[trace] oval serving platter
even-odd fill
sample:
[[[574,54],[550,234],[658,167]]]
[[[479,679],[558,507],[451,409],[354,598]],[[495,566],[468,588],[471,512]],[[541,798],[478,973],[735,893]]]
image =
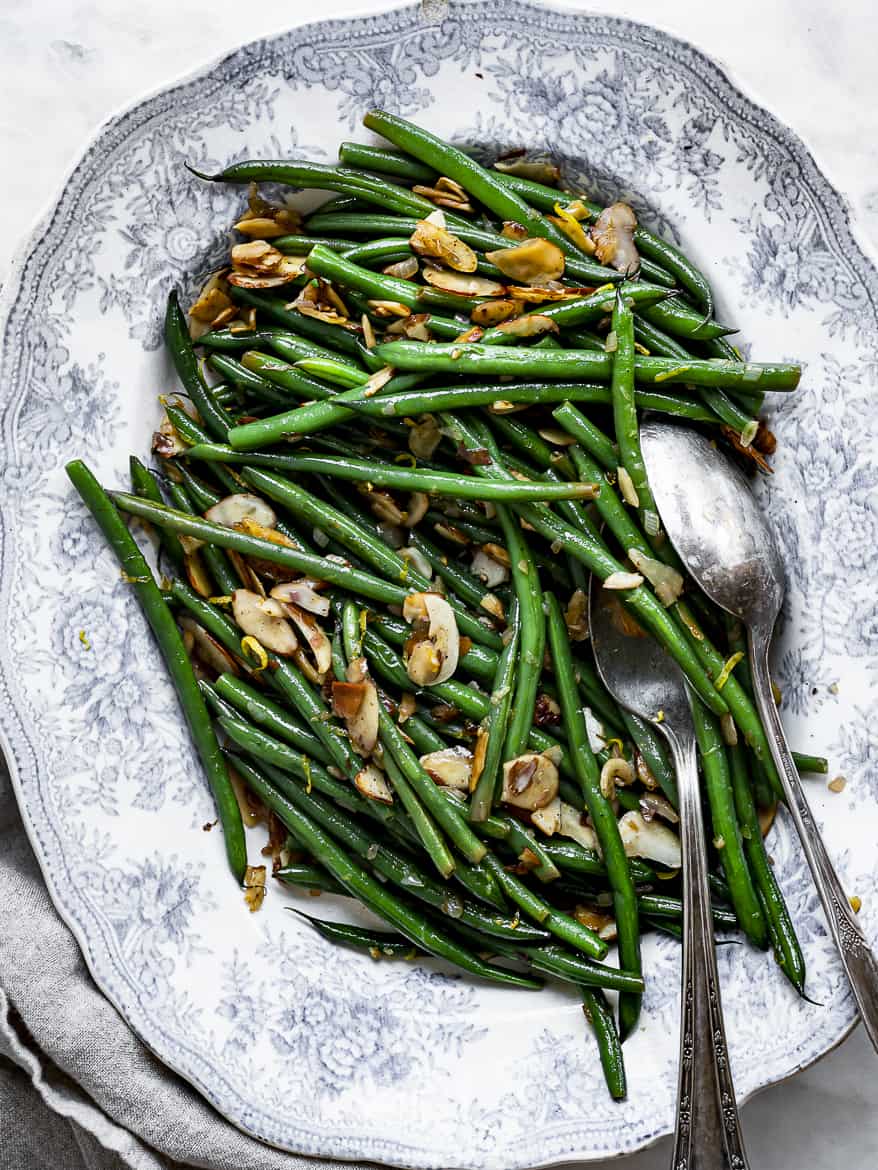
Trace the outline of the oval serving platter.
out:
[[[626,1045],[629,1099],[611,1103],[575,995],[556,988],[537,995],[482,987],[433,966],[381,963],[331,947],[284,907],[314,905],[273,889],[261,913],[250,916],[227,874],[207,792],[147,628],[63,473],[64,461],[84,454],[108,483],[126,483],[128,451],[146,452],[160,412],[156,396],[175,387],[159,338],[164,299],[175,282],[189,294],[220,254],[244,192],[195,181],[184,162],[209,171],[234,158],[297,155],[331,162],[340,139],[358,136],[364,110],[383,105],[460,142],[491,150],[522,146],[550,154],[597,196],[627,198],[648,225],[681,237],[718,289],[721,317],[738,323],[749,354],[804,361],[803,390],[771,406],[780,449],[761,496],[778,523],[789,567],[790,593],[776,664],[790,737],[800,750],[827,751],[849,784],[836,796],[814,781],[813,803],[850,892],[862,894],[865,930],[876,939],[874,846],[860,807],[878,796],[874,669],[878,612],[867,555],[877,546],[875,413],[868,400],[878,352],[878,274],[851,232],[847,207],[797,137],[739,91],[716,64],[685,43],[644,25],[510,1],[504,4],[438,3],[309,26],[251,44],[128,108],[102,127],[20,253],[3,295],[0,632],[0,724],[22,814],[57,908],[76,935],[95,980],[149,1047],[237,1125],[266,1142],[303,1153],[422,1167],[516,1168],[629,1153],[670,1131],[676,1080],[679,958],[672,939],[650,939],[645,956],[648,985],[642,1026]],[[796,1072],[836,1045],[854,1023],[854,1005],[832,951],[798,847],[781,817],[770,847],[808,959],[808,991],[822,1008],[796,999],[769,958],[744,946],[720,948],[720,964],[736,1083],[742,1097]],[[263,840],[250,835],[251,860]]]

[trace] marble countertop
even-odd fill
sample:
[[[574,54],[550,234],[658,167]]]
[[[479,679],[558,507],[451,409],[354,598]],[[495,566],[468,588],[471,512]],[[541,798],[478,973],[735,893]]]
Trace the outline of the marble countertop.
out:
[[[106,116],[144,93],[243,42],[288,26],[305,15],[304,0],[264,0],[257,6],[209,4],[202,0],[154,0],[143,8],[101,0],[46,0],[41,4],[4,6],[0,13],[0,148],[7,178],[0,196],[5,229],[0,238],[0,281],[5,274],[17,240],[53,195],[86,139]],[[878,244],[878,76],[874,70],[873,7],[862,0],[839,5],[817,0],[741,0],[720,6],[695,0],[615,0],[613,14],[653,23],[689,40],[721,61],[741,86],[795,129],[812,149],[826,173],[849,196],[865,234]],[[744,1108],[743,1118],[752,1170],[838,1170],[866,1170],[878,1165],[878,1120],[874,1110],[875,1060],[860,1029],[840,1049],[792,1081],[764,1092]],[[666,1142],[614,1166],[628,1170],[666,1170],[670,1148]],[[384,6],[383,0],[321,0],[319,18],[367,12]],[[567,8],[612,7],[567,0]]]

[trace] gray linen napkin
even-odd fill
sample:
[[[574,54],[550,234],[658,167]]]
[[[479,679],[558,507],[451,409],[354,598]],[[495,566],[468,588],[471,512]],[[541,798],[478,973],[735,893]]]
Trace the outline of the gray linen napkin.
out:
[[[53,908],[21,822],[5,764],[0,755],[0,1170],[166,1170],[186,1166],[227,1170],[343,1170],[339,1163],[328,1163],[276,1151],[244,1135],[215,1112],[193,1089],[157,1061],[93,984],[73,937]]]

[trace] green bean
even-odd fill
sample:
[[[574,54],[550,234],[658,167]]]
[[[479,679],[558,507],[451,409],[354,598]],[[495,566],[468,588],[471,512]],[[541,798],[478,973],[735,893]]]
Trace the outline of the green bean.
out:
[[[645,319],[672,334],[692,340],[706,340],[727,335],[737,330],[707,319],[699,312],[691,308],[678,298],[670,298],[664,301],[642,309],[641,314]]]
[[[716,416],[722,422],[740,432],[752,426],[753,418],[752,411],[742,409],[735,400],[720,389],[708,387],[700,387],[697,392],[705,404]],[[657,326],[637,316],[634,321],[635,338],[649,348],[651,353],[683,362],[687,361],[693,356],[679,342],[663,333]]]
[[[799,772],[824,775],[828,773],[828,760],[824,757],[804,754],[795,751],[791,753],[794,762]]]
[[[219,593],[227,595],[240,586],[240,581],[223,550],[206,545],[196,553],[202,558]],[[186,487],[181,483],[167,481],[167,492],[172,502],[182,511],[193,516],[197,516],[196,508]]]
[[[360,369],[356,369],[337,359],[317,358],[306,358],[295,363],[296,367],[310,376],[314,376],[332,384],[341,386],[346,389],[364,385],[367,381],[369,376],[367,371]]]
[[[676,896],[661,894],[639,894],[637,899],[639,912],[652,918],[669,918],[682,921],[683,915],[683,906],[682,899]],[[714,925],[720,928],[734,928],[737,924],[737,918],[734,912],[720,906],[712,905],[712,914]]]
[[[605,957],[608,949],[605,943],[595,933],[565,913],[554,908],[512,873],[508,871],[494,854],[487,853],[484,865],[491,871],[506,894],[526,914],[552,934],[576,949],[591,957],[599,960]]]
[[[743,747],[739,744],[726,749],[735,808],[743,839],[745,853],[765,918],[768,931],[778,963],[800,995],[804,995],[805,963],[786,904],[765,849],[759,818],[753,800]]]
[[[246,849],[240,812],[205,704],[179,631],[144,557],[112,502],[84,463],[75,460],[65,466],[68,476],[101,530],[108,544],[119,561],[126,580],[131,586],[156,639],[174,685],[194,743],[213,794],[222,826],[229,865],[236,880],[242,883],[247,864]]]
[[[222,353],[212,353],[208,359],[208,365],[235,385],[238,389],[247,393],[261,402],[280,408],[289,408],[291,404],[290,395],[278,389],[267,380],[248,369],[240,362]]]
[[[407,938],[430,953],[450,961],[473,974],[498,982],[531,988],[540,986],[532,980],[484,963],[460,945],[449,935],[439,930],[418,911],[403,901],[356,863],[307,812],[316,801],[290,784],[281,794],[255,769],[248,766],[244,772],[247,782],[263,802],[297,838],[301,839],[337,881],[367,906],[393,925]]]
[[[342,886],[323,869],[315,865],[292,862],[279,868],[273,876],[288,885],[301,887],[310,891],[320,891],[348,897],[347,890]]]
[[[478,864],[486,855],[485,846],[474,834],[459,810],[450,806],[408,745],[402,732],[382,709],[379,713],[379,734],[386,753],[392,757],[401,772],[409,782],[430,813],[464,857],[473,864]]]
[[[605,863],[598,853],[587,849],[572,840],[554,838],[544,844],[543,848],[561,870],[584,875],[595,878],[607,878],[607,869]],[[655,872],[650,866],[636,858],[629,858],[628,867],[634,881],[638,883],[650,883],[656,880]]]
[[[513,519],[505,507],[499,505],[497,510],[503,531],[505,546],[510,557],[513,586],[519,603],[521,616],[520,649],[513,696],[504,749],[504,759],[513,759],[521,755],[525,749],[534,717],[534,710],[545,649],[546,630],[539,576],[520,526]]]
[[[603,431],[568,401],[552,412],[553,418],[570,434],[577,439],[584,449],[608,471],[615,471],[619,464],[619,450]]]
[[[508,619],[509,638],[498,660],[488,710],[482,721],[482,730],[487,739],[481,770],[471,796],[469,812],[469,820],[474,823],[483,822],[490,813],[499,796],[500,770],[506,741],[516,668],[518,663],[518,648],[521,635],[520,604],[517,597],[509,608]]]
[[[764,948],[767,942],[767,926],[744,851],[741,829],[737,817],[734,797],[725,746],[716,721],[698,700],[693,698],[691,702],[694,723],[710,810],[715,845],[719,852],[723,870],[729,887],[732,904],[741,927],[755,945]]]
[[[277,160],[249,160],[229,166],[219,174],[206,174],[190,168],[197,177],[213,182],[246,183],[277,183],[303,188],[338,191],[343,194],[355,196],[358,200],[384,207],[396,213],[423,216],[435,209],[433,204],[397,185],[373,177],[360,172],[313,163]]]
[[[574,378],[607,380],[611,373],[612,355],[582,350],[545,351],[505,346],[487,346],[471,343],[429,343],[403,341],[380,343],[375,352],[388,364],[398,369],[420,372],[484,376],[511,375],[527,378]],[[734,388],[752,384],[755,388],[778,391],[796,389],[800,376],[800,366],[780,363],[766,364],[693,359],[680,365],[670,359],[638,356],[635,360],[635,376],[640,382],[680,383]]]
[[[208,393],[200,372],[185,317],[180,307],[176,291],[172,291],[168,299],[164,325],[164,337],[176,371],[185,389],[212,438],[224,441],[233,420],[223,409],[216,405]]]
[[[216,691],[255,723],[266,728],[274,735],[283,739],[310,757],[326,765],[333,764],[333,758],[320,738],[294,720],[284,708],[243,679],[224,673],[219,676],[214,684]]]
[[[293,234],[273,238],[270,243],[278,250],[287,255],[305,256],[318,244],[336,251],[344,253],[352,247],[351,240],[322,236]]]
[[[638,500],[638,511],[644,528],[654,539],[659,535],[660,523],[656,503],[648,481],[645,465],[640,447],[639,424],[634,397],[634,345],[633,314],[621,298],[617,297],[613,312],[612,323],[617,345],[613,358],[611,389],[613,398],[614,427],[622,466],[629,476]]]
[[[603,992],[598,989],[583,987],[581,991],[583,1002],[583,1011],[592,1027],[597,1043],[601,1063],[608,1090],[613,1100],[623,1100],[627,1094],[627,1086],[620,1037],[617,1031],[611,1009]]]
[[[132,455],[129,461],[130,474],[133,490],[136,495],[158,504],[164,503],[157,477],[137,457]],[[160,539],[161,547],[177,570],[182,572],[185,554],[178,537],[172,532],[160,531]]]
[[[674,771],[669,761],[665,747],[650,724],[621,707],[620,712],[626,728],[638,751],[666,797],[676,809],[679,805],[679,799]]]
[[[455,869],[455,862],[434,819],[427,810],[406,776],[388,751],[384,756],[383,765],[394,792],[405,810],[427,855],[443,878],[449,877]]]
[[[584,483],[549,484],[535,483],[488,484],[453,473],[412,468],[363,459],[348,458],[342,463],[333,455],[307,454],[281,454],[264,456],[260,464],[280,470],[319,474],[406,491],[445,495],[468,499],[500,501],[507,500],[525,500],[592,499],[595,494],[595,485]],[[187,452],[191,458],[214,462],[247,463],[251,454],[238,452],[230,447],[217,444],[199,444]]]
[[[316,932],[329,941],[347,948],[368,953],[375,960],[389,958],[410,960],[428,953],[416,947],[400,933],[373,930],[361,927],[315,918],[293,907],[285,907],[309,923]],[[281,869],[277,876],[284,880],[289,880]]]
[[[613,893],[613,909],[618,931],[620,962],[624,968],[637,972],[642,971],[636,898],[631,872],[611,805],[601,791],[599,769],[589,746],[585,723],[575,684],[573,666],[565,622],[557,598],[547,593],[543,596],[547,612],[550,650],[563,718],[571,746],[572,761],[587,809],[599,841]],[[619,997],[620,1031],[624,1040],[635,1027],[641,1005],[637,997]]]
[[[432,168],[421,164],[406,155],[393,153],[374,146],[350,142],[342,142],[339,148],[339,161],[343,166],[356,167],[388,174],[407,179],[417,183],[431,183],[438,177]]]

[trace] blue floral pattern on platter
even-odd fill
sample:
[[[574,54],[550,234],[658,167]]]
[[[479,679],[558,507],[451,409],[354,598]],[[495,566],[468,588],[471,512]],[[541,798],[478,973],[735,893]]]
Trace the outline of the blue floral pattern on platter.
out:
[[[683,240],[717,285],[723,317],[737,322],[754,358],[802,358],[807,368],[800,393],[771,403],[780,444],[775,473],[760,489],[778,524],[789,568],[789,596],[776,664],[792,740],[804,750],[827,750],[849,785],[836,797],[815,783],[814,806],[850,891],[862,894],[865,931],[876,939],[874,847],[861,803],[878,797],[875,679],[878,619],[869,559],[878,542],[875,413],[868,401],[878,358],[878,275],[851,232],[846,205],[793,134],[740,94],[718,67],[690,46],[647,27],[508,0],[504,5],[441,3],[302,28],[244,47],[193,77],[138,103],[102,127],[22,252],[4,293],[0,473],[0,721],[22,813],[58,908],[73,929],[99,985],[153,1050],[235,1123],[269,1143],[307,1153],[415,1166],[513,1168],[629,1153],[670,1130],[676,1079],[677,949],[669,939],[649,941],[644,1024],[627,1045],[631,1088],[625,1104],[609,1102],[575,995],[556,988],[537,996],[477,986],[439,969],[378,962],[333,948],[285,909],[303,902],[273,890],[261,914],[248,916],[226,873],[210,801],[145,625],[62,471],[65,460],[85,454],[107,482],[125,482],[128,451],[145,452],[158,414],[157,395],[174,386],[158,341],[163,300],[175,281],[190,291],[221,253],[243,192],[196,182],[182,164],[214,166],[244,156],[300,154],[327,160],[373,103],[416,117],[442,134],[489,149],[516,144],[551,154],[596,195],[627,197],[645,221]],[[720,963],[736,1081],[743,1097],[817,1059],[848,1031],[855,1013],[796,843],[781,817],[770,848],[805,948],[813,1006],[795,998],[768,957],[742,946],[721,948]]]

